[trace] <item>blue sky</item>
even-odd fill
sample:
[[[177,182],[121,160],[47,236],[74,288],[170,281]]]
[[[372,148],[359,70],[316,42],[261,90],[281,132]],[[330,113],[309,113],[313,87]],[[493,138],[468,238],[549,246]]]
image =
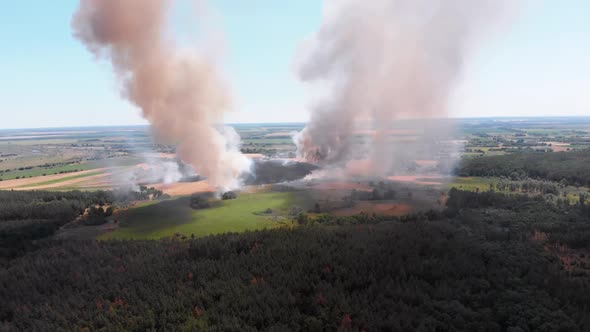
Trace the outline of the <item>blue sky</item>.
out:
[[[524,3],[507,25],[496,30],[470,57],[460,84],[450,103],[452,116],[590,115],[590,1],[580,0],[558,1],[548,0],[530,1]],[[144,123],[138,110],[121,98],[107,62],[97,62],[71,34],[70,19],[77,7],[76,0],[52,1],[21,0],[4,2],[0,19],[0,128],[6,128],[140,124]],[[307,121],[308,115],[309,92],[298,82],[294,72],[294,55],[301,42],[320,26],[322,5],[320,0],[281,1],[277,0],[211,0],[211,6],[216,10],[226,37],[225,73],[231,83],[236,100],[236,111],[227,117],[227,122],[262,122]]]

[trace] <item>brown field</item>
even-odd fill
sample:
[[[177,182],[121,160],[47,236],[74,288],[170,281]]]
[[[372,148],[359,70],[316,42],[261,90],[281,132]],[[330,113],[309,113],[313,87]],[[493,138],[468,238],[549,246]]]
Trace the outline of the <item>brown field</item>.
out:
[[[556,142],[544,142],[544,143],[553,145],[548,148],[550,148],[555,152],[559,152],[568,151],[566,150],[570,147],[570,143]],[[546,147],[542,147],[540,148],[544,148]]]
[[[202,181],[181,183],[165,184],[162,183],[153,185],[156,189],[158,189],[169,195],[174,196],[190,195],[194,193],[209,192],[214,192],[215,188],[211,187],[206,180],[202,180]]]
[[[82,189],[87,188],[91,188],[112,189],[121,185],[124,179],[132,177],[135,167],[119,167],[101,168],[76,172],[36,177],[2,181],[0,183],[0,190],[42,190],[66,188],[78,188]],[[68,180],[71,176],[76,178]],[[100,175],[94,173],[100,172]]]
[[[172,153],[158,153],[158,157],[165,159],[176,159],[176,154]]]
[[[97,169],[75,172],[35,177],[2,181],[0,183],[0,189],[30,190],[35,189],[42,189],[34,185],[37,183],[52,181],[55,181],[73,176],[77,176],[106,170],[106,168],[101,168]],[[65,181],[61,182],[57,182],[53,184],[45,186],[39,186],[44,188],[49,187],[61,186],[65,183],[71,181]],[[70,180],[73,181],[84,181],[90,177],[82,177],[82,178]]]
[[[17,188],[17,190],[40,190],[53,189],[63,187],[73,187],[90,180],[100,179],[106,177],[110,175],[109,173],[101,173],[103,174],[98,174],[86,177],[57,182],[56,183],[40,185],[33,185],[20,188]]]
[[[124,184],[129,183],[126,179],[132,179],[135,167],[124,167],[120,168],[110,168],[106,173],[105,171],[104,176],[96,176],[86,177],[82,178],[80,182],[75,183],[75,187],[82,188],[95,188],[112,189],[120,186]],[[59,185],[65,187],[69,186],[64,186],[62,181]]]
[[[403,182],[409,182],[417,184],[426,185],[434,185],[438,186],[444,184],[440,181],[425,181],[430,179],[435,180],[441,180],[441,175],[399,175],[397,176],[391,176],[387,178],[392,181]]]
[[[266,157],[265,155],[261,154],[244,154],[247,158],[252,159],[261,159]]]

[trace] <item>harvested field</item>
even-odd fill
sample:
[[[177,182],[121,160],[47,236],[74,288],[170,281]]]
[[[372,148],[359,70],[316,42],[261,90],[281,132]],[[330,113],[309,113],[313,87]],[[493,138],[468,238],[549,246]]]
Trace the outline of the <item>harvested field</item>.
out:
[[[123,167],[119,168],[111,168],[103,174],[106,176],[96,177],[86,177],[81,181],[75,184],[75,187],[84,188],[104,188],[111,189],[122,186],[121,185],[129,182],[125,179],[132,179],[134,173],[135,167]],[[60,187],[65,185],[61,184]]]
[[[161,190],[165,193],[172,196],[190,195],[194,193],[213,192],[215,191],[215,188],[211,187],[206,180],[201,180],[203,181],[167,184],[161,183],[153,185],[157,189]]]
[[[107,170],[106,168],[100,168],[98,169],[88,170],[84,171],[44,176],[42,177],[36,177],[20,179],[8,180],[0,182],[0,189],[9,190],[7,189],[22,190],[42,189],[43,188],[38,188],[37,184],[42,183],[51,182],[53,183],[47,186],[51,187],[56,187],[51,185],[54,184],[60,186],[67,182],[67,178],[78,177],[82,176],[80,182],[86,179],[85,174],[89,177],[97,172],[101,172]]]
[[[252,154],[244,154],[247,158],[252,159],[261,159],[266,157],[266,156],[262,154],[258,154],[254,153]]]
[[[109,176],[109,173],[102,173],[94,171],[87,174],[76,175],[59,180],[53,181],[42,182],[17,188],[14,189],[23,190],[42,190],[53,189],[61,187],[71,187],[89,180],[97,179]]]
[[[178,156],[174,153],[158,153],[158,157],[160,158],[167,159],[176,159],[177,157]]]
[[[543,142],[549,145],[550,144],[552,145],[548,148],[550,148],[554,151],[552,152],[560,152],[567,151],[568,148],[570,148],[570,143],[558,142]]]

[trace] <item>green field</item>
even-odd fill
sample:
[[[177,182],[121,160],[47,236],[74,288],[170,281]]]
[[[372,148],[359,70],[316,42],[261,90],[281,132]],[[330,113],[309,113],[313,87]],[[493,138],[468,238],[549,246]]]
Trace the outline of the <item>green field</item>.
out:
[[[98,165],[89,163],[84,164],[74,164],[51,167],[46,168],[44,167],[36,167],[32,169],[20,171],[21,170],[13,170],[7,173],[3,173],[0,177],[4,180],[16,179],[17,177],[21,178],[36,177],[46,175],[50,175],[78,171],[84,171],[94,169],[99,167]]]
[[[490,188],[490,184],[494,184],[500,179],[496,178],[474,177],[457,177],[453,182],[450,187],[453,188],[453,187],[461,190],[474,191],[478,190],[481,191],[488,191]]]
[[[475,191],[479,190],[481,192],[490,190],[490,184],[494,184],[501,180],[500,178],[476,177],[456,177],[452,184],[451,182],[450,188],[454,188],[469,191]],[[590,193],[590,188],[584,187],[566,186],[568,187],[559,187],[559,197],[567,197],[571,204],[578,203],[580,194],[586,194]],[[511,193],[508,189],[504,193]]]
[[[194,235],[198,237],[229,232],[240,232],[259,229],[278,227],[286,224],[278,221],[273,221],[271,217],[261,214],[267,209],[286,212],[293,202],[293,193],[266,192],[254,194],[242,194],[237,199],[220,202],[220,205],[212,208],[200,210],[193,210],[189,205],[189,198],[185,197],[130,209],[117,216],[120,224],[120,228],[112,232],[101,235],[100,239],[157,239],[173,236],[178,233],[188,236]]]

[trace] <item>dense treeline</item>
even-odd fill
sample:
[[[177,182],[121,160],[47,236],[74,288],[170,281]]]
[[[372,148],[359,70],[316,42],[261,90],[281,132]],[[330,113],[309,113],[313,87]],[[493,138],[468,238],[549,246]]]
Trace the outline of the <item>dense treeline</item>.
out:
[[[513,179],[532,178],[544,179],[557,182],[564,180],[571,185],[590,185],[590,149],[580,151],[539,153],[533,152],[523,152],[504,155],[480,157],[463,160],[456,174],[462,176],[501,176],[508,177]]]
[[[78,191],[68,192],[26,191],[0,191],[0,259],[12,258],[37,247],[35,241],[51,236],[60,227],[82,215],[90,205],[99,204],[103,205],[112,202],[110,195],[106,192],[82,192]]]
[[[90,192],[75,191],[67,192],[31,191],[0,191],[0,221],[11,220],[50,219],[70,220],[84,212],[84,209],[93,203],[105,205],[111,203],[114,199],[112,193],[104,191]]]
[[[534,180],[529,179],[520,181],[510,181],[502,179],[494,184],[490,184],[490,189],[496,189],[499,191],[506,191],[517,192],[530,193],[559,195],[559,186],[553,182]]]
[[[139,191],[98,191],[90,192],[76,191],[62,192],[40,191],[0,191],[0,260],[17,256],[36,247],[35,241],[51,236],[62,226],[80,217],[86,213],[85,224],[92,225],[103,223],[107,217],[113,214],[112,206],[103,208],[103,206],[116,204],[123,205],[136,200],[162,197],[162,192],[153,188],[141,187]]]
[[[256,160],[252,166],[252,172],[247,174],[243,180],[247,184],[262,184],[277,183],[297,180],[303,178],[308,175],[318,167],[311,164],[299,162],[284,162],[273,160]]]
[[[502,239],[485,241],[452,223],[425,222],[421,223],[390,224],[359,228],[346,227],[336,230],[308,229],[272,231],[214,237],[190,242],[130,242],[54,244],[37,254],[36,258],[24,257],[0,274],[3,285],[0,296],[7,300],[0,316],[6,325],[21,330],[79,330],[83,328],[115,330],[189,330],[193,328],[242,331],[262,329],[287,330],[437,330],[518,330],[571,331],[590,328],[584,303],[589,303],[588,286],[569,282],[552,261],[518,239]],[[484,233],[486,225],[478,225]]]
[[[534,231],[540,230],[552,236],[577,230],[576,225],[587,225],[589,221],[585,205],[569,206],[566,212],[556,205],[534,197],[493,193],[473,193],[454,190],[450,192],[448,211],[428,218],[417,217],[399,221],[359,218],[354,225],[330,226],[302,226],[292,230],[285,229],[215,236],[187,241],[48,242],[39,250],[11,261],[0,273],[0,296],[3,300],[0,316],[5,328],[17,330],[223,330],[228,331],[283,330],[402,331],[414,330],[431,331],[590,331],[590,278],[586,275],[572,276],[556,256],[547,251],[544,243],[530,238]],[[561,239],[549,238],[547,243]]]
[[[528,234],[538,231],[548,234],[552,244],[562,244],[575,249],[583,249],[590,250],[590,205],[583,199],[572,205],[565,200],[558,200],[551,202],[546,201],[542,196],[512,195],[505,195],[500,193],[488,192],[476,193],[468,191],[461,191],[453,188],[449,193],[445,215],[457,218],[467,216],[471,218],[503,226],[504,231],[516,234],[524,232]]]

